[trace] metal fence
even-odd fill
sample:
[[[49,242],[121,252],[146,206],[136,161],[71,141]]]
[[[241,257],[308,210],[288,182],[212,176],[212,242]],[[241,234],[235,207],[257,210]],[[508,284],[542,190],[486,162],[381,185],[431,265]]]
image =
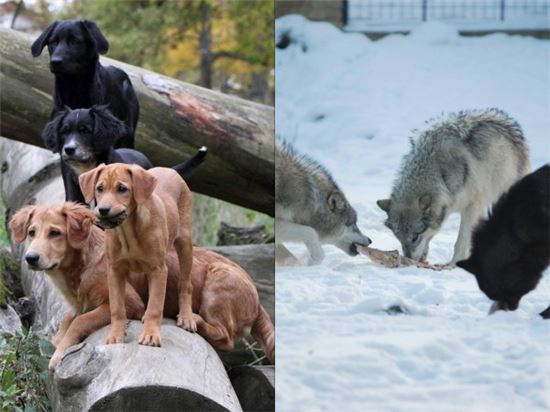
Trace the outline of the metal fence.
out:
[[[550,26],[550,0],[481,0],[477,1],[467,0],[346,0],[344,4],[345,11],[344,16],[345,24],[354,25],[368,24],[372,23],[381,24],[422,22],[431,20],[454,21],[503,22],[512,20],[516,21],[523,20],[528,24],[530,19],[547,19]]]

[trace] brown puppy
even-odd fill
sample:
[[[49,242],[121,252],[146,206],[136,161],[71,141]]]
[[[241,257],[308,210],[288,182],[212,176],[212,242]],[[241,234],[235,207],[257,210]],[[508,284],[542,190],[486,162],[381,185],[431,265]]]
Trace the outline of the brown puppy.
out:
[[[73,308],[64,318],[53,340],[56,350],[50,362],[50,368],[55,368],[67,348],[80,342],[90,334],[109,323],[109,297],[107,283],[107,264],[105,256],[105,233],[93,225],[94,214],[82,205],[67,203],[61,206],[27,206],[15,214],[10,222],[10,227],[14,241],[20,243],[26,239],[25,256],[32,270],[46,270]],[[270,360],[274,363],[274,328],[269,316],[260,304],[255,285],[247,272],[230,260],[213,252],[194,247],[192,273],[193,295],[193,310],[199,333],[218,350],[232,350],[234,339],[251,333],[261,345]],[[126,308],[129,319],[140,319],[144,312],[144,304],[148,299],[147,276],[131,272],[126,290]],[[176,318],[179,312],[179,265],[177,253],[172,249],[167,257],[168,277],[164,312],[167,317]]]
[[[110,316],[106,275],[106,258],[103,250],[104,236],[102,230],[93,226],[95,214],[83,206],[72,203],[66,203],[60,206],[25,206],[14,215],[9,224],[14,242],[18,244],[25,240],[25,259],[32,270],[44,270],[67,300],[71,308],[62,321],[58,331],[52,341],[56,350],[50,362],[50,368],[54,368],[61,359],[63,352],[69,347],[78,343],[94,331],[108,324]],[[130,319],[140,319],[144,314],[145,306],[140,296],[131,285],[127,285],[125,296],[126,310]]]
[[[160,326],[162,321],[168,271],[165,261],[168,250],[174,246],[179,258],[180,269],[178,325],[190,331],[196,332],[197,326],[192,311],[192,285],[190,276],[193,250],[191,234],[191,218],[192,194],[185,182],[174,169],[162,168],[144,169],[136,165],[115,163],[106,166],[102,165],[78,177],[87,204],[95,198],[97,206],[94,210],[101,226],[106,229],[106,252],[108,260],[108,276],[111,316],[111,329],[107,340],[107,344],[123,342],[126,319],[124,300],[124,287],[130,271],[146,273],[148,278],[149,299],[143,319],[144,327],[138,340],[141,345],[161,346]]]

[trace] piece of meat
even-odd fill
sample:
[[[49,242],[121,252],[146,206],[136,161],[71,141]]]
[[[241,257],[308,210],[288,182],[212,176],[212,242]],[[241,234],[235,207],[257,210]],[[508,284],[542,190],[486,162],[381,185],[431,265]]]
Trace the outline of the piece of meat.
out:
[[[357,248],[359,252],[367,256],[372,261],[383,266],[391,268],[414,266],[421,268],[425,268],[440,271],[443,267],[440,265],[434,265],[424,262],[420,262],[407,257],[401,256],[397,250],[386,251],[364,246],[358,246]]]

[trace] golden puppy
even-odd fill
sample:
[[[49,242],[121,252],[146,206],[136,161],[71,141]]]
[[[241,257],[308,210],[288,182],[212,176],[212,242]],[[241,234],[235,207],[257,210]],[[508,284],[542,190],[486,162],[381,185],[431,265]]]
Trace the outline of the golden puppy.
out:
[[[60,206],[27,206],[18,211],[9,222],[13,240],[17,243],[25,241],[25,257],[32,270],[45,270],[69,302],[71,309],[66,315],[53,339],[56,350],[50,362],[50,368],[55,368],[67,348],[80,342],[93,332],[108,324],[110,319],[107,277],[107,264],[105,256],[105,232],[93,225],[96,216],[84,206],[73,203],[66,203]],[[193,299],[192,306],[199,333],[217,350],[233,350],[233,340],[250,332],[261,345],[270,360],[274,363],[274,328],[269,315],[261,305],[254,283],[246,271],[230,260],[216,253],[194,247],[192,271]],[[126,287],[126,311],[130,319],[142,319],[148,297],[148,280],[145,274],[131,272]],[[176,318],[179,312],[178,288],[180,280],[178,256],[172,247],[166,258],[168,277],[164,313],[166,317]]]
[[[88,203],[95,198],[97,206],[94,210],[100,226],[106,229],[106,252],[108,260],[108,276],[111,316],[111,326],[107,344],[123,342],[126,319],[124,303],[124,286],[130,270],[146,274],[148,279],[149,299],[143,319],[144,328],[138,340],[141,345],[161,346],[160,326],[162,321],[168,271],[165,261],[169,249],[174,247],[178,255],[180,268],[178,325],[195,333],[197,326],[192,311],[192,294],[191,271],[193,250],[191,232],[192,194],[185,182],[174,169],[162,168],[144,169],[136,165],[115,163],[101,166],[79,176],[79,180],[83,195]]]
[[[102,230],[93,226],[95,214],[83,206],[72,203],[66,203],[60,206],[25,206],[14,215],[9,224],[14,242],[18,244],[25,240],[25,259],[32,270],[43,270],[63,294],[71,308],[62,321],[58,331],[52,341],[56,350],[50,362],[50,368],[54,368],[61,359],[62,354],[67,348],[80,342],[92,332],[108,324],[110,317],[105,256],[104,251],[104,235]],[[128,318],[139,319],[144,315],[145,307],[142,299],[133,287],[127,284],[124,299]]]

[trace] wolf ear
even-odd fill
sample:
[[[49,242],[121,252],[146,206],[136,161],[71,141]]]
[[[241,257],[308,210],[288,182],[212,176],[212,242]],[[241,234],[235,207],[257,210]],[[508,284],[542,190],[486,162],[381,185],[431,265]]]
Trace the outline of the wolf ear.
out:
[[[379,207],[381,209],[386,212],[390,212],[389,211],[391,208],[391,199],[379,199],[381,200],[377,200],[376,203]]]
[[[84,173],[79,176],[79,184],[85,200],[88,204],[93,200],[95,192],[95,188],[100,172],[105,168],[105,164],[102,164],[97,167],[89,171]]]
[[[94,44],[98,53],[102,54],[106,54],[109,48],[109,43],[101,32],[97,25],[94,21],[86,20],[82,20],[81,23],[86,33],[87,33]]]
[[[70,245],[76,249],[81,249],[84,245],[89,236],[93,224],[95,220],[94,214],[84,206],[71,202],[64,204],[62,211],[63,215],[66,217],[67,233],[67,238]]]
[[[421,210],[426,211],[429,209],[432,203],[432,196],[429,194],[423,194],[419,199],[419,205],[421,209]]]
[[[470,258],[456,262],[456,266],[461,268],[473,274],[475,274],[477,270],[476,271],[477,268],[475,262]]]
[[[51,35],[58,24],[58,21],[54,21],[53,23],[48,26],[34,42],[31,47],[31,52],[33,57],[37,57],[40,56],[43,49],[46,45],[50,39]]]
[[[17,244],[21,243],[26,237],[28,228],[33,214],[36,208],[36,205],[29,205],[19,210],[12,218],[9,223],[9,227],[14,241]]]
[[[57,114],[55,118],[48,123],[47,123],[42,132],[41,137],[44,143],[44,145],[54,153],[60,152],[61,148],[61,141],[59,133],[59,129],[62,122],[64,118],[67,113],[66,109]]]
[[[138,205],[144,203],[152,194],[158,182],[154,176],[150,174],[144,169],[139,166],[131,166],[130,171],[132,178],[132,187],[133,195],[134,199]]]
[[[89,112],[93,115],[94,121],[94,140],[93,142],[94,148],[100,151],[106,151],[117,141],[121,138],[129,134],[126,124],[113,115],[111,111],[108,109],[108,105],[93,105]]]
[[[344,197],[341,193],[337,191],[334,191],[329,194],[328,201],[329,207],[332,212],[340,212],[346,209],[346,201]]]

